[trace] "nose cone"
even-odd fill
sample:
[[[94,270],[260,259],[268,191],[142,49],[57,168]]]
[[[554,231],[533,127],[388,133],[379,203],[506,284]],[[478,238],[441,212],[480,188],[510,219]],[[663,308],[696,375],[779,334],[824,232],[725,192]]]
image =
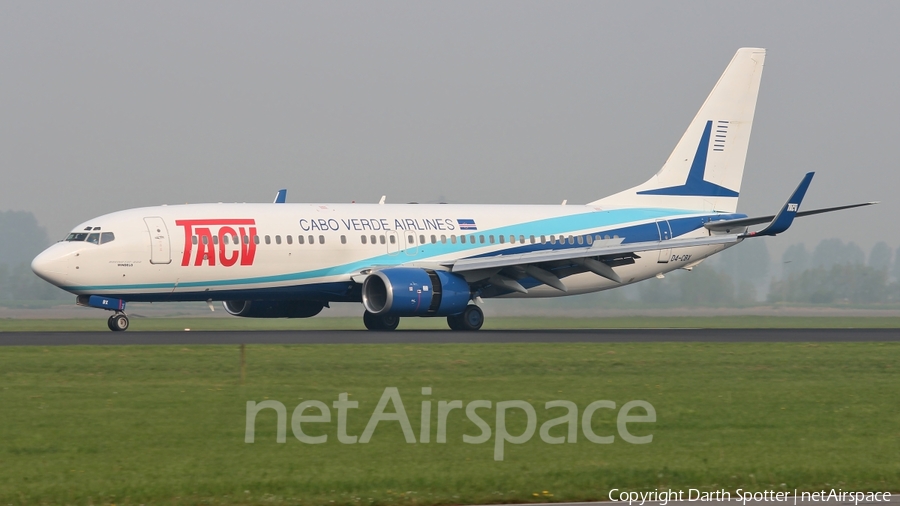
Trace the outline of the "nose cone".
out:
[[[32,260],[31,267],[34,273],[43,279],[57,286],[64,285],[66,280],[68,257],[54,245],[41,253]]]

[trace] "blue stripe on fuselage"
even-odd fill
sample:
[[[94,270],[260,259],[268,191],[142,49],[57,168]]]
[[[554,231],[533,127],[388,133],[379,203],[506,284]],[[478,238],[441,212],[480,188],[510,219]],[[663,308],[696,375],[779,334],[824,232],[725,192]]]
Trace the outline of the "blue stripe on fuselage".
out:
[[[668,220],[673,238],[697,229],[707,222],[745,217],[741,214],[719,214],[682,210],[646,208],[637,208],[592,212],[544,219],[460,235],[494,235],[535,237],[555,235],[559,236],[597,234],[622,237],[624,243],[652,241],[659,239],[656,220]],[[241,285],[290,282],[354,274],[367,267],[397,265],[414,261],[419,262],[454,253],[460,254],[460,258],[468,258],[515,254],[536,251],[584,247],[584,244],[529,244],[518,246],[510,244],[508,248],[477,255],[465,255],[466,251],[482,248],[491,244],[447,243],[427,244],[418,246],[419,252],[415,256],[385,254],[345,264],[320,269],[275,275],[236,279],[199,281],[178,283],[177,289],[208,288]],[[149,283],[147,284],[76,286],[61,287],[67,290],[82,292],[121,290],[173,290],[176,283]],[[125,294],[120,297],[127,300],[137,300],[131,295]],[[636,223],[632,225],[620,226],[626,223]],[[164,296],[153,300],[165,300]],[[185,291],[177,296],[187,295]]]

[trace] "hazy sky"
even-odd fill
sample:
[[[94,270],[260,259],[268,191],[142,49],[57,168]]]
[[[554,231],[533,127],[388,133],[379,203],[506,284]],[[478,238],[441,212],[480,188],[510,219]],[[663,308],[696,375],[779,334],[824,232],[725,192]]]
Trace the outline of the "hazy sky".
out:
[[[790,234],[766,241],[774,254],[798,240],[814,245],[820,236],[851,238],[866,249],[882,238],[896,248],[900,151],[900,7],[898,2],[393,2],[4,2],[0,3],[0,209],[32,210],[54,240],[85,219],[125,208],[166,203],[271,200],[277,188],[288,187],[288,201],[376,201],[385,193],[389,202],[446,200],[455,203],[584,203],[644,181],[660,167],[738,47],[759,45],[768,51],[738,211],[756,215],[775,212],[806,171],[818,171],[804,208],[881,199],[881,206],[800,220]]]

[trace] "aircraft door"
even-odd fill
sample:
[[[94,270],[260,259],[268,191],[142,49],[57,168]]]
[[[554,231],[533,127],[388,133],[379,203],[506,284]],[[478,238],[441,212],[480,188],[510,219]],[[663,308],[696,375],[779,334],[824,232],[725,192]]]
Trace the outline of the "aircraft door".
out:
[[[416,234],[412,231],[402,231],[401,235],[404,241],[405,248],[404,249],[406,255],[411,256],[416,256],[418,252],[418,247],[416,241]]]
[[[399,255],[401,246],[400,242],[402,239],[397,231],[386,231],[387,250],[388,254],[392,256]]]
[[[164,221],[161,217],[145,217],[144,220],[148,230],[151,246],[151,253],[150,264],[167,264],[171,263],[171,258],[170,243],[167,228]]]
[[[672,237],[672,233],[668,220],[657,220],[656,223],[659,234],[659,240],[662,242],[670,240]],[[659,252],[658,263],[668,263],[671,255],[671,248],[661,248]]]

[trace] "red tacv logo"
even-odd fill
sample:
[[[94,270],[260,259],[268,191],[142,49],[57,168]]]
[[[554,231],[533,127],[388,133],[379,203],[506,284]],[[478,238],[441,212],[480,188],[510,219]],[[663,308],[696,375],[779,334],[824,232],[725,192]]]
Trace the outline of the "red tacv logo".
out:
[[[257,232],[254,219],[199,219],[195,220],[176,220],[176,225],[184,227],[185,241],[185,247],[181,265],[189,266],[193,252],[193,235],[198,236],[197,247],[194,257],[193,266],[200,266],[204,264],[215,267],[217,256],[219,262],[222,266],[229,267],[239,263],[243,266],[253,264],[256,250],[255,236]],[[229,236],[228,240],[230,244],[226,244],[225,236]],[[233,241],[236,236],[239,242]],[[213,234],[213,228],[218,230]]]

